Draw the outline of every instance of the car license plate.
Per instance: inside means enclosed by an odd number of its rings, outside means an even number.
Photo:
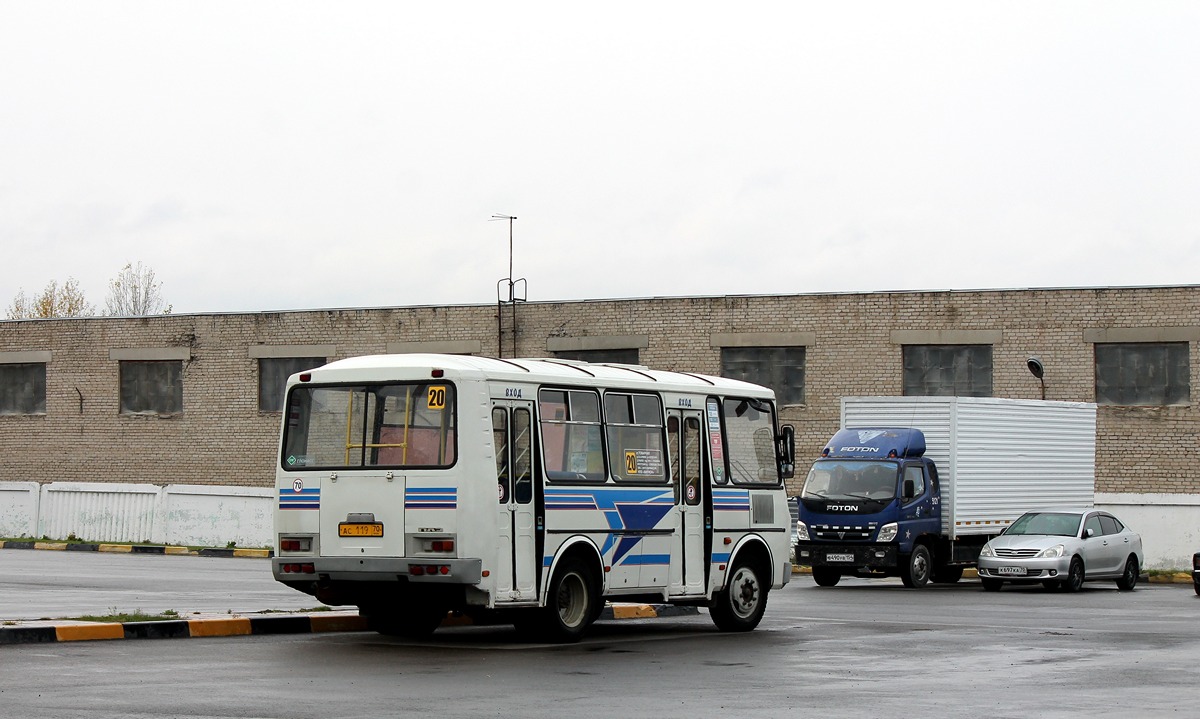
[[[832,554],[826,554],[825,558],[827,562],[839,562],[846,563],[854,561],[854,555],[846,553]]]
[[[1000,567],[996,569],[997,574],[1013,576],[1023,576],[1027,574],[1026,568],[1022,567]]]
[[[339,523],[338,528],[340,537],[383,537],[383,523]]]

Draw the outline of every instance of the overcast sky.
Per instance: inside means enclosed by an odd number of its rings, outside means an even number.
[[[68,2],[0,0],[0,305],[72,276],[101,310],[109,281],[127,261],[151,266],[176,313],[494,302],[509,262],[509,223],[488,221],[494,213],[514,215],[514,276],[528,280],[528,300],[850,291],[1197,284],[1200,257],[1200,2],[608,2]]]

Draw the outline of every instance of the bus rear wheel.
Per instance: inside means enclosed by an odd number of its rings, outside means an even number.
[[[576,559],[567,559],[555,574],[549,589],[546,606],[540,613],[538,624],[539,632],[546,640],[564,643],[579,641],[588,627],[598,615],[603,605],[599,600],[592,575],[583,563]]]
[[[740,560],[734,567],[725,588],[719,592],[710,607],[710,615],[716,626],[723,631],[751,631],[758,625],[765,611],[769,587],[752,564]]]
[[[396,636],[417,639],[428,637],[438,628],[448,613],[444,608],[410,606],[397,610],[372,606],[360,607],[360,615],[365,617],[368,629],[387,636]]]

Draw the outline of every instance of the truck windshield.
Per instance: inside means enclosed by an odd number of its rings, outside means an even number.
[[[817,461],[810,471],[804,485],[801,498],[818,500],[839,499],[887,500],[896,496],[899,467],[897,462],[831,459]]]

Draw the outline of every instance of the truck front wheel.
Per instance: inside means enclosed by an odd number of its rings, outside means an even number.
[[[905,587],[916,588],[922,587],[929,583],[932,569],[932,562],[928,547],[919,544],[914,546],[912,553],[909,557],[907,563],[901,567],[900,576]]]
[[[840,571],[824,567],[814,567],[812,570],[812,575],[816,584],[823,587],[832,587],[837,585],[841,576]]]

